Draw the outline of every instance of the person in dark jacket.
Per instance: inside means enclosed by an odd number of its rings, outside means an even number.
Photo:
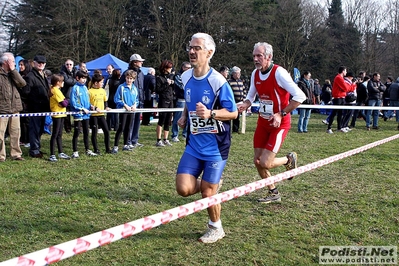
[[[169,60],[164,60],[159,67],[159,74],[156,78],[156,88],[155,90],[159,97],[158,108],[173,108],[173,87],[174,81],[169,78],[173,67],[173,63]],[[157,147],[172,146],[168,139],[170,123],[171,123],[172,112],[159,112],[159,118],[156,130],[157,140],[156,145]],[[163,127],[163,142],[161,139],[162,131]]]
[[[305,71],[300,79],[297,84],[299,88],[303,91],[306,97],[306,99],[302,104],[302,105],[311,104],[313,103],[313,94],[310,85],[309,81],[311,77],[311,73],[309,71]],[[311,113],[312,108],[300,108],[299,110],[298,127],[298,133],[306,133],[308,132],[308,128],[307,128]]]
[[[50,112],[50,108],[49,95],[50,87],[48,82],[44,74],[44,70],[46,65],[46,57],[42,55],[36,55],[34,58],[34,66],[31,72],[26,75],[25,79],[27,84],[24,89],[25,94],[28,95],[28,111],[31,113],[37,113]],[[41,136],[44,131],[45,120],[45,116],[34,116],[30,118],[29,129],[29,135],[30,145],[29,156],[36,158],[42,158],[44,154],[40,151],[41,145]]]
[[[20,117],[20,125],[21,130],[20,145],[25,145],[23,146],[28,147],[30,146],[29,139],[29,122],[30,118],[27,116],[23,117]],[[20,75],[24,78],[30,72],[32,68],[30,63],[28,59],[24,59],[19,61],[19,71]],[[20,113],[27,113],[27,99],[22,90],[19,90],[21,97],[23,109]]]
[[[233,91],[234,97],[236,103],[243,101],[245,98],[245,87],[243,81],[239,78],[241,78],[241,70],[239,67],[235,66],[231,69],[231,77],[228,81]],[[233,126],[232,128],[232,132],[237,133],[239,133],[240,121],[240,115],[242,114],[239,114],[236,119],[235,118],[232,122]]]
[[[61,91],[64,95],[66,98],[68,102],[70,102],[70,93],[73,86],[75,85],[76,81],[75,77],[76,73],[76,69],[74,67],[74,63],[71,59],[67,59],[64,64],[61,68],[60,73],[64,78],[64,85],[61,89]],[[64,120],[64,128],[67,133],[70,133],[72,129],[71,117],[72,116],[68,115],[67,116]],[[67,109],[65,110],[70,111],[70,105],[68,104]]]
[[[136,72],[138,77],[134,80],[134,84],[138,90],[139,104],[138,108],[143,108],[144,104],[144,75],[140,68],[145,60],[138,54],[133,54],[130,58],[129,66],[128,70],[132,70]],[[139,143],[139,135],[141,112],[136,112],[134,115],[134,120],[130,128],[130,136],[128,142],[128,144],[134,147],[134,148],[143,146],[143,144]],[[123,84],[125,81],[125,71],[122,75],[120,80],[120,84]]]
[[[120,83],[121,71],[118,69],[113,69],[111,76],[109,77],[107,81],[108,85],[108,107],[112,109],[117,109],[116,105],[114,101],[114,97]],[[119,114],[117,113],[107,113],[107,123],[109,130],[113,129],[114,131],[118,131],[119,121]]]
[[[184,108],[185,104],[186,104],[184,96],[184,89],[182,81],[181,76],[186,70],[191,69],[191,67],[190,62],[183,62],[181,66],[180,70],[174,77],[174,90],[176,101],[175,99],[174,106],[176,108]],[[178,142],[180,141],[178,137],[179,135],[179,130],[178,121],[182,115],[184,111],[177,111],[173,113],[172,135],[172,142]],[[187,129],[186,127],[182,130],[182,134],[183,138],[187,138]]]
[[[390,87],[390,92],[389,96],[390,100],[390,105],[393,107],[399,107],[399,77],[398,77],[395,82],[392,83]],[[399,113],[397,109],[396,111],[396,121],[398,124],[397,130],[398,129],[399,131]]]
[[[369,76],[365,76],[364,75],[363,80],[359,80],[356,90],[357,95],[356,102],[356,106],[362,106],[367,105],[368,96],[367,91],[367,84],[369,80]],[[359,116],[359,115],[366,121],[367,118],[364,110],[360,110],[356,109],[354,111],[350,126],[351,128],[355,128],[356,121]]]
[[[390,106],[390,86],[394,80],[393,81],[393,77],[389,76],[388,76],[384,85],[385,85],[386,89],[383,93],[382,98],[383,106],[385,107]],[[383,113],[384,121],[388,121],[387,120],[392,118],[393,116],[393,110],[383,110]]]
[[[152,96],[155,90],[156,79],[155,76],[155,69],[153,68],[149,68],[148,71],[147,75],[144,76],[144,108],[153,108],[153,100]],[[149,112],[145,112],[142,116],[142,120],[141,124],[144,125],[150,125],[150,121],[151,113]]]
[[[18,89],[23,87],[27,84],[15,68],[15,59],[12,53],[3,53],[0,58],[0,114],[17,114],[23,110],[21,98]],[[22,152],[19,145],[20,135],[20,119],[19,115],[14,117],[0,117],[0,162],[4,162],[6,158],[6,151],[4,137],[5,139],[5,133],[7,126],[9,127],[10,145],[10,155],[15,160],[24,160],[22,157]]]
[[[381,102],[383,92],[385,91],[386,87],[382,83],[380,80],[380,74],[376,72],[369,81],[367,85],[368,97],[368,106],[381,106],[382,100]],[[370,130],[371,122],[371,114],[373,117],[372,128],[375,129],[379,129],[378,125],[379,111],[380,110],[367,110],[366,113],[366,126],[367,130]]]

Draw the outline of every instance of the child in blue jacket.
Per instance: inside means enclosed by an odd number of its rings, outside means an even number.
[[[119,126],[115,136],[114,146],[111,153],[115,154],[118,153],[118,146],[120,137],[123,131],[124,143],[123,151],[131,151],[134,147],[128,145],[129,135],[129,128],[131,127],[134,117],[134,112],[139,103],[138,96],[138,91],[136,87],[133,83],[137,76],[136,72],[132,70],[127,70],[125,74],[126,81],[118,87],[114,97],[114,101],[118,109],[124,108],[128,112],[124,112],[119,114]]]
[[[88,90],[85,84],[88,77],[88,74],[80,70],[76,74],[77,83],[72,87],[70,97],[71,112],[80,112],[77,114],[73,114],[74,122],[74,131],[73,138],[72,142],[73,150],[72,158],[79,158],[78,147],[78,138],[80,134],[80,129],[82,128],[84,140],[84,144],[87,156],[96,156],[98,155],[89,149],[89,126],[90,110],[98,109],[90,104],[90,99]]]

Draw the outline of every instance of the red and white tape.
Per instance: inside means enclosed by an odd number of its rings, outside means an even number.
[[[399,107],[389,106],[358,106],[336,105],[301,105],[297,107],[298,109],[305,108],[310,109],[308,108],[315,109],[331,109],[354,110],[379,110],[383,111],[390,110],[394,110],[399,111]],[[107,113],[122,113],[129,112],[134,113],[138,112],[143,113],[147,113],[170,112],[174,112],[183,111],[183,108],[140,108],[133,112],[131,111],[127,111],[124,109],[116,109],[104,110],[100,112]],[[0,114],[0,118],[11,117],[28,117],[47,116],[51,116],[65,114],[69,115],[78,114],[82,112],[45,112],[43,113],[27,113],[5,114]],[[257,107],[259,106],[258,102],[251,105]],[[88,111],[91,113],[97,113],[97,111]]]
[[[169,222],[208,208],[210,206],[228,201],[250,193],[273,183],[276,183],[342,159],[364,151],[399,138],[399,134],[391,137],[339,154],[315,162],[286,172],[281,173],[266,179],[259,180],[255,182],[223,192],[219,194],[193,202],[171,209],[114,227],[85,236],[44,249],[11,259],[0,263],[0,266],[34,266],[51,264],[90,250],[139,233]]]
[[[103,110],[100,112],[105,113],[136,113],[136,112],[140,113],[144,113],[165,112],[176,112],[185,110],[182,108],[145,108],[139,109],[139,108],[135,110],[137,111],[126,111],[126,109],[117,109]],[[27,113],[5,114],[0,114],[0,118],[11,117],[28,117],[47,116],[52,116],[64,114],[69,115],[79,114],[83,112],[44,112],[42,113]],[[89,111],[90,114],[99,113],[96,111]]]

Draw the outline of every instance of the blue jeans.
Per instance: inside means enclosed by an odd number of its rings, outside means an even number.
[[[399,107],[399,101],[393,100],[390,101],[390,106],[395,107]],[[396,112],[396,122],[398,122],[399,124],[399,114],[398,110],[394,111]]]
[[[307,128],[311,113],[311,109],[301,108],[299,110],[298,128],[298,132],[307,132],[308,130]]]
[[[136,112],[135,114],[134,112],[134,117],[129,129],[129,136],[127,144],[130,145],[134,145],[137,143],[138,143],[139,136],[140,122],[140,118],[142,113]]]
[[[179,112],[174,112],[173,116],[172,133],[172,138],[177,137],[178,137],[179,133],[179,127],[177,123],[180,118],[182,115],[182,111],[177,111]],[[177,101],[175,107],[178,108],[184,108],[185,102],[181,102]],[[183,137],[185,137],[187,136],[187,132],[186,128],[184,128],[182,133]]]
[[[378,127],[379,110],[366,110],[366,127],[368,127],[369,129],[371,122],[371,114],[373,117],[373,127]],[[381,100],[373,99],[369,99],[368,102],[368,106],[380,106],[381,104]]]

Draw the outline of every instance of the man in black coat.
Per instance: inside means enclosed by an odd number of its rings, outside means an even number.
[[[24,92],[28,97],[28,113],[37,113],[50,112],[49,93],[50,87],[48,82],[44,74],[44,70],[46,65],[46,60],[45,56],[41,55],[36,55],[34,58],[34,66],[31,72],[27,74],[26,79],[27,84],[24,88]],[[30,120],[29,127],[30,148],[29,153],[30,156],[36,158],[42,158],[43,156],[40,150],[41,146],[40,142],[41,136],[44,131],[45,120],[45,116],[32,116]]]

